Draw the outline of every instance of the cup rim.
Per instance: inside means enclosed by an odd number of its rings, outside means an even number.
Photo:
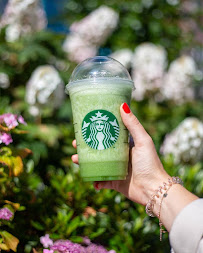
[[[65,90],[68,95],[69,93],[69,92],[72,88],[76,86],[76,84],[79,85],[85,82],[88,82],[95,85],[95,86],[99,86],[98,87],[102,85],[101,82],[107,79],[107,78],[93,78],[89,79],[83,79],[70,82],[67,84]],[[111,80],[113,84],[114,82],[117,83],[117,81],[121,81],[122,83],[122,81],[126,83],[132,87],[132,90],[135,90],[136,89],[134,85],[134,82],[131,80],[120,78],[113,77],[108,79],[109,80]]]

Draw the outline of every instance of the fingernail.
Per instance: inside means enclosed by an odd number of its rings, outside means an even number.
[[[131,111],[127,103],[124,103],[122,107],[125,113],[129,114]]]
[[[99,190],[99,183],[97,181],[95,184],[95,189],[98,190]]]

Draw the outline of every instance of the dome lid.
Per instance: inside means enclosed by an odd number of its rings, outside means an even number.
[[[131,86],[133,87],[133,83],[129,73],[125,67],[119,62],[112,58],[104,56],[95,56],[97,57],[89,58],[79,64],[74,70],[70,78],[69,84],[67,86],[67,90],[74,85],[74,86],[79,83],[83,80],[87,81],[91,83],[96,83],[101,80],[104,79],[112,79],[116,80],[116,79],[128,81],[127,83],[132,85]]]

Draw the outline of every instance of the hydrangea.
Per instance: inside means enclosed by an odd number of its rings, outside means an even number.
[[[133,93],[133,98],[137,100],[142,100],[150,94],[156,93],[162,85],[162,81],[164,74],[165,68],[167,64],[167,54],[164,48],[160,46],[157,46],[151,43],[143,43],[135,49],[135,52],[132,61],[132,67],[133,69],[132,74],[136,89]]]
[[[164,155],[173,154],[176,163],[182,162],[185,163],[195,163],[201,160],[203,156],[203,123],[199,120],[196,118],[189,117],[184,120],[178,127],[169,134],[167,135],[166,136],[160,151]]]
[[[86,245],[90,245],[91,244],[91,240],[87,237],[83,237],[83,243]]]
[[[71,26],[69,31],[74,32],[78,34],[86,40],[97,46],[99,46],[105,42],[106,40],[112,33],[117,26],[119,17],[117,13],[111,8],[103,5],[98,8],[92,12],[87,16],[79,22],[74,22]]]
[[[12,212],[7,208],[1,208],[0,211],[0,219],[5,220],[10,220],[12,218],[13,214],[13,212]]]
[[[14,128],[19,125],[19,123],[26,125],[26,123],[24,119],[21,115],[19,116],[15,114],[10,113],[7,113],[0,115],[0,123],[1,125],[4,124],[10,129]]]
[[[66,240],[60,240],[56,241],[53,245],[53,246],[50,247],[51,250],[56,251],[59,253],[65,253],[63,252],[74,253],[85,253],[85,251],[84,247],[79,244],[71,242],[72,241]]]
[[[181,57],[172,62],[167,73],[166,74],[164,78],[162,87],[161,88],[161,93],[165,100],[172,100],[176,102],[178,104],[180,104],[186,101],[189,101],[194,99],[194,89],[192,86],[192,82],[194,78],[194,76],[196,72],[196,68],[194,60],[189,56],[181,56]]]
[[[108,252],[103,246],[94,244],[90,244],[86,249],[86,253],[107,253]]]
[[[6,40],[12,42],[20,38],[21,35],[26,35],[26,34],[41,30],[45,28],[47,23],[45,12],[44,12],[39,3],[39,0],[9,0],[4,13],[2,16],[1,22],[0,23],[0,27],[8,26],[6,29]]]
[[[5,89],[9,87],[10,86],[10,82],[9,78],[7,74],[3,72],[0,72],[0,88]]]
[[[13,142],[13,140],[10,134],[4,132],[0,132],[0,144],[3,143],[6,145],[8,145]]]
[[[192,83],[195,75],[197,72],[194,60],[189,56],[184,55],[173,61],[170,65],[168,71],[165,70],[167,64],[166,51],[161,47],[155,45],[151,43],[143,43],[135,49],[135,53],[132,60],[132,74],[133,78],[136,88],[133,92],[133,98],[139,101],[144,99],[153,97],[157,101],[169,100],[174,101],[177,105],[194,99],[194,87],[192,87]]]
[[[131,65],[133,54],[133,52],[129,49],[125,48],[125,49],[118,50],[111,54],[110,57],[111,57],[117,60],[118,61],[124,66],[128,69],[132,68],[131,67]]]
[[[18,123],[16,115],[8,113],[8,114],[1,115],[4,117],[4,121],[7,126],[9,129],[14,128],[18,125]]]
[[[54,242],[51,239],[51,242],[48,234],[44,235],[46,236],[40,238],[40,242],[42,243],[44,247],[48,248],[49,246],[49,249],[45,249],[44,248],[43,253],[51,253],[55,252],[60,253],[117,253],[113,250],[107,251],[103,246],[95,244],[90,241],[88,237],[82,238],[84,239],[83,244],[87,245],[85,246],[83,246],[77,243],[74,243],[68,240],[58,240]]]
[[[54,251],[52,250],[47,249],[43,249],[43,253],[54,253]]]
[[[106,6],[101,6],[92,12],[87,16],[79,22],[75,22],[71,25],[70,29],[71,33],[67,37],[63,45],[63,50],[67,53],[70,60],[77,62],[79,62],[89,57],[95,56],[97,51],[98,47],[103,44],[112,33],[117,26],[119,17],[117,13],[113,9]]]
[[[64,42],[63,47],[64,51],[68,53],[68,56],[71,61],[79,63],[80,62],[88,58],[96,56],[97,50],[96,46],[93,45],[78,35],[79,34],[71,33],[71,34],[67,36],[65,41]]]
[[[63,101],[65,97],[64,88],[64,84],[58,72],[53,66],[49,65],[45,65],[37,68],[32,74],[27,84],[26,89],[26,96],[25,98],[27,102],[30,106],[30,111],[31,115],[36,116],[38,115],[42,106],[48,106],[54,108],[58,108],[61,104]]]
[[[43,247],[47,248],[53,245],[53,241],[49,238],[49,234],[45,234],[45,236],[40,237],[40,242],[43,246]]]
[[[15,114],[7,113],[0,115],[0,125],[1,125],[3,130],[4,130],[4,127],[7,127],[9,131],[10,130],[13,129],[20,124],[22,124],[26,125],[26,123],[24,119],[21,115],[19,116]],[[13,140],[10,134],[6,132],[5,131],[0,131],[0,144],[3,143],[7,145],[8,145],[13,142]]]

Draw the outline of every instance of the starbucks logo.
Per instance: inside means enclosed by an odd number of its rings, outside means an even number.
[[[101,150],[103,150],[111,147],[117,141],[119,134],[119,125],[118,121],[114,115],[110,112],[105,110],[95,110],[90,112],[89,112],[85,117],[82,123],[82,134],[84,139],[88,146],[89,146],[94,149]]]

